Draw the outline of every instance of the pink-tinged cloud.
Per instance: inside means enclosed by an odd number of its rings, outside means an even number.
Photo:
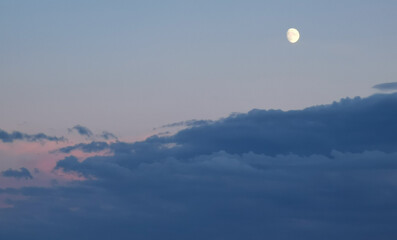
[[[78,150],[75,150],[70,154],[54,151],[55,150],[72,145],[77,144],[75,141],[71,140],[67,142],[36,142],[16,141],[8,143],[0,143],[0,157],[2,160],[0,167],[0,171],[4,171],[10,168],[15,169],[19,169],[22,167],[29,169],[33,178],[28,180],[23,179],[7,178],[0,176],[1,188],[41,187],[51,187],[56,181],[56,184],[63,185],[73,181],[83,181],[88,180],[84,177],[72,172],[65,173],[65,172],[54,169],[58,161],[68,156],[72,155],[77,158],[80,162],[90,157],[97,156],[108,156],[113,154],[107,150],[89,153]],[[139,136],[141,137],[119,139],[120,141],[129,142],[142,141],[153,135]],[[10,206],[3,202],[1,206],[5,207]],[[106,141],[107,143],[111,143],[111,141]]]
[[[4,171],[10,168],[17,169],[23,167],[29,169],[33,177],[34,178],[28,181],[20,179],[7,178],[0,176],[1,186],[2,188],[13,187],[11,188],[30,187],[34,186],[39,187],[51,186],[55,179],[58,184],[65,184],[71,181],[82,181],[87,179],[74,173],[64,173],[60,171],[55,171],[53,170],[56,165],[56,162],[69,154],[58,153],[54,154],[50,152],[61,147],[69,146],[67,142],[58,143],[52,142],[41,143],[35,142],[12,142],[14,143],[0,144],[0,156],[2,160],[0,168],[0,171]],[[80,151],[76,151],[72,154],[81,161],[89,157],[96,156],[102,156],[109,155],[109,153],[105,151],[93,153],[85,153]]]

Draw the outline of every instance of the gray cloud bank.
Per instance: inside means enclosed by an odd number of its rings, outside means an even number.
[[[28,200],[8,200],[15,208],[0,209],[0,239],[11,239],[66,239],[103,239],[116,238],[127,239],[299,239],[394,239],[397,234],[396,226],[397,204],[396,178],[397,174],[397,94],[377,95],[366,98],[343,99],[330,105],[318,106],[296,111],[262,110],[253,110],[246,114],[235,114],[223,119],[182,130],[172,136],[154,136],[140,142],[128,143],[117,141],[113,143],[99,142],[71,146],[57,150],[65,153],[111,151],[112,156],[93,156],[79,162],[73,154],[58,161],[54,170],[85,176],[88,180],[51,188],[30,187],[20,188],[0,188],[0,194],[23,196]]]
[[[109,144],[105,142],[93,142],[86,144],[79,144],[60,149],[61,152],[68,153],[74,150],[80,150],[84,152],[91,152],[109,150],[118,153],[127,153],[139,160],[169,157],[187,158],[200,154],[210,154],[214,152],[223,151],[234,154],[239,154],[251,152],[273,156],[280,154],[289,154],[306,155],[319,154],[328,155],[334,150],[345,152],[362,152],[368,150],[379,150],[387,152],[397,151],[397,139],[395,133],[397,129],[397,116],[396,112],[397,94],[389,95],[375,95],[368,98],[343,99],[339,102],[328,105],[311,107],[303,110],[297,110],[284,112],[280,110],[261,110],[255,109],[245,114],[234,114],[221,120],[182,130],[171,136],[153,136],[142,142],[131,143],[117,142]],[[168,145],[177,146],[169,149]]]

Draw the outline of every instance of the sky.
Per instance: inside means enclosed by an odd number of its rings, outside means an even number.
[[[2,30],[0,41],[0,110],[7,115],[1,119],[2,128],[10,131],[16,129],[33,133],[39,131],[61,134],[67,128],[79,124],[101,131],[105,129],[125,137],[143,138],[152,128],[169,123],[192,119],[217,119],[234,112],[246,112],[254,108],[269,109],[299,109],[316,104],[326,104],[344,97],[367,96],[374,93],[372,86],[380,83],[394,81],[397,33],[394,29],[396,5],[394,1],[342,1],[160,1],[12,1],[2,0],[0,4],[0,26]],[[295,26],[301,33],[301,41],[292,45],[285,39],[286,29]]]
[[[397,3],[393,1],[218,1],[46,1],[0,1],[0,239],[146,239],[375,239],[396,239],[397,187],[397,94],[396,41]],[[300,40],[293,44],[287,42],[286,31],[293,26],[300,31]]]

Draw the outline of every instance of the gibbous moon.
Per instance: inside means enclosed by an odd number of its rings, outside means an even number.
[[[287,37],[287,38],[290,43],[295,43],[299,40],[300,36],[300,35],[298,30],[294,28],[290,28],[289,30],[288,28],[287,35],[286,33]]]

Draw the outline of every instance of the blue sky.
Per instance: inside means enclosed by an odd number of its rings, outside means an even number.
[[[375,92],[370,88],[375,84],[392,81],[397,72],[394,66],[396,34],[394,30],[396,4],[392,1],[373,2],[369,1],[348,1],[340,2],[318,1],[147,1],[72,1],[64,2],[42,1],[2,1],[0,7],[0,21],[2,32],[0,51],[1,72],[0,109],[8,115],[0,120],[3,129],[11,130],[18,129],[31,132],[43,131],[61,135],[66,128],[79,124],[85,125],[99,131],[105,128],[125,137],[143,137],[153,128],[167,123],[191,119],[216,119],[234,112],[246,112],[253,108],[297,109],[317,104],[328,103],[346,96],[367,96]],[[286,41],[285,32],[290,27],[297,27],[301,32],[301,40],[292,46]]]
[[[396,79],[397,5],[394,1],[77,1],[4,1],[0,4],[0,239],[135,239],[306,239],[396,239],[397,129],[397,83]],[[293,45],[286,40],[286,30],[292,26],[301,32],[301,39]]]

